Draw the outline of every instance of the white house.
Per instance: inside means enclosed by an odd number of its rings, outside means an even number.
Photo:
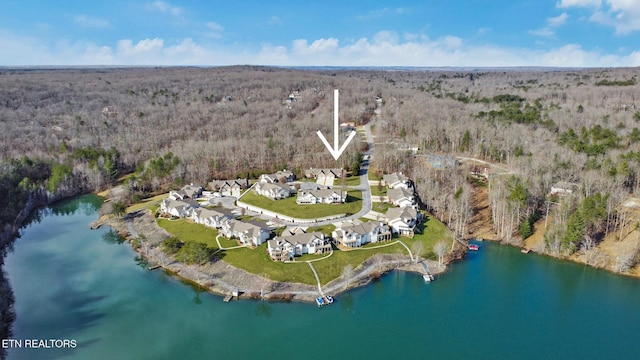
[[[160,211],[165,214],[182,218],[189,217],[194,210],[200,207],[196,201],[192,200],[176,200],[169,197],[163,199],[160,205]]]
[[[346,199],[347,193],[346,191],[339,191],[328,189],[322,189],[318,190],[299,190],[296,201],[297,204],[333,204],[344,203]]]
[[[327,186],[333,186],[335,179],[339,179],[342,175],[343,169],[339,168],[335,168],[317,169],[312,168],[305,170],[305,178],[316,179],[316,183]]]
[[[272,260],[277,261],[284,261],[291,260],[294,255],[293,245],[281,238],[277,237],[273,239],[267,241],[267,250]]]
[[[409,206],[414,207],[416,206],[416,200],[413,191],[409,189],[403,188],[392,188],[387,191],[387,196],[389,200],[394,206],[401,207]]]
[[[393,232],[402,236],[413,237],[417,225],[422,214],[412,207],[403,207],[401,208],[389,208],[386,214],[386,220]]]
[[[295,175],[293,172],[286,170],[278,171],[273,174],[262,174],[259,179],[260,182],[275,183],[282,183],[282,184],[295,181]]]
[[[293,258],[293,256],[299,256],[305,254],[322,254],[331,251],[331,245],[322,233],[318,232],[306,233],[303,232],[289,235],[285,235],[269,240],[267,249],[272,259],[278,261],[284,261]]]
[[[346,247],[359,247],[368,243],[390,240],[392,236],[389,226],[377,221],[367,222],[354,221],[352,222],[344,223],[333,231],[332,235],[338,243]]]
[[[563,181],[561,181],[556,183],[551,187],[550,192],[551,195],[565,196],[569,196],[573,194],[577,189],[577,184]]]
[[[209,182],[208,187],[212,190],[219,193],[224,196],[230,196],[239,197],[241,194],[241,192],[249,187],[249,179],[237,179],[235,180],[216,180]]]
[[[203,188],[199,186],[191,184],[185,186],[181,189],[177,191],[170,191],[169,197],[175,200],[194,199],[198,198],[202,194]]]
[[[390,189],[403,188],[408,189],[413,187],[412,183],[410,179],[399,172],[395,173],[383,175],[383,185]]]
[[[265,242],[269,238],[270,234],[269,229],[260,225],[240,221],[233,219],[222,222],[221,233],[228,238],[233,238],[238,239],[242,244],[249,245],[258,246]]]
[[[255,186],[254,191],[258,194],[269,198],[275,200],[287,198],[291,195],[292,191],[290,186],[278,183],[258,182]]]
[[[213,209],[199,208],[191,213],[191,217],[194,222],[204,225],[211,228],[221,228],[224,222],[228,221],[236,217],[228,211],[221,209]]]

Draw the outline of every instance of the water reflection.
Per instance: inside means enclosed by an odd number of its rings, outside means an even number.
[[[261,316],[263,317],[270,318],[272,315],[272,310],[269,303],[265,301],[259,301],[254,312],[257,316]]]
[[[101,236],[103,240],[104,241],[109,244],[122,244],[125,240],[125,238],[121,236],[120,235],[119,233],[112,229],[110,229],[110,230],[102,234]]]

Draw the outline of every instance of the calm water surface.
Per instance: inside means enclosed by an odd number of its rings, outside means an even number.
[[[635,358],[640,351],[640,281],[531,254],[523,255],[517,249],[486,243],[463,262],[455,265],[435,282],[426,285],[418,275],[392,272],[370,286],[340,296],[333,306],[321,309],[308,304],[247,301],[224,303],[220,297],[200,292],[157,270],[152,272],[137,264],[134,253],[127,244],[118,244],[109,234],[108,229],[89,230],[88,224],[96,218],[99,200],[92,196],[84,196],[41,211],[39,219],[28,226],[6,259],[6,269],[15,293],[17,319],[14,325],[14,339],[75,339],[79,346],[73,350],[14,349],[9,352],[9,359],[203,359],[216,358],[255,359],[395,358],[578,359]]]

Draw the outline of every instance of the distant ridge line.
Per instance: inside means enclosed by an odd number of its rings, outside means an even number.
[[[309,71],[409,71],[413,72],[420,71],[449,72],[457,71],[472,72],[478,72],[485,71],[494,72],[499,71],[518,72],[527,71],[532,72],[555,71],[569,71],[592,70],[615,68],[635,68],[633,67],[560,67],[536,66],[498,66],[494,67],[488,66],[298,66],[264,65],[239,64],[237,65],[22,65],[18,66],[0,65],[0,70],[21,70],[25,71],[36,70],[115,70],[138,69],[179,69],[198,68],[202,69],[211,68],[245,68],[285,69]]]

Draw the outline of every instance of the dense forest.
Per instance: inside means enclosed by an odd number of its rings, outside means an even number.
[[[374,173],[401,171],[414,178],[423,206],[463,238],[473,232],[468,223],[477,213],[475,194],[484,189],[489,203],[491,223],[495,238],[518,244],[536,232],[545,219],[544,241],[537,243],[535,250],[557,256],[580,256],[588,263],[627,273],[637,263],[638,241],[627,241],[640,222],[633,198],[640,187],[640,105],[635,97],[639,89],[637,69],[512,69],[448,70],[350,69],[308,70],[239,66],[216,68],[171,68],[20,70],[0,70],[0,141],[1,181],[6,194],[54,191],[61,186],[86,190],[103,189],[127,173],[127,201],[135,201],[149,194],[193,182],[203,184],[213,179],[255,177],[262,172],[289,169],[300,175],[306,167],[355,167],[363,144],[352,145],[336,164],[314,132],[320,130],[326,135],[332,133],[333,89],[340,89],[340,120],[360,125],[371,121],[377,146],[372,164]],[[450,166],[433,165],[434,156],[473,158],[487,163],[455,162]],[[486,163],[499,165],[505,171],[485,170],[484,179],[472,178],[470,172]],[[612,235],[621,245],[614,256],[598,246]],[[555,184],[568,184],[572,189],[559,194],[552,191]],[[8,197],[18,208],[28,198],[12,195]],[[2,214],[4,226],[17,214]],[[383,99],[381,109],[377,108],[377,98]]]
[[[135,202],[151,194],[193,183],[204,184],[213,179],[250,177],[287,168],[301,176],[306,167],[330,167],[357,168],[365,145],[354,142],[336,164],[315,133],[319,129],[325,134],[332,134],[333,89],[340,89],[340,121],[361,125],[370,122],[376,140],[371,169],[374,178],[398,170],[413,178],[424,209],[449,226],[459,239],[478,235],[477,218],[491,229],[489,237],[619,272],[640,275],[637,264],[640,238],[640,126],[638,69],[510,69],[448,70],[350,69],[308,70],[239,66],[212,68],[58,69],[0,69],[0,190],[4,198],[0,212],[0,266],[21,222],[34,207],[74,194],[107,188],[126,175],[124,202]],[[0,271],[0,332],[8,339],[13,318],[11,286]]]

